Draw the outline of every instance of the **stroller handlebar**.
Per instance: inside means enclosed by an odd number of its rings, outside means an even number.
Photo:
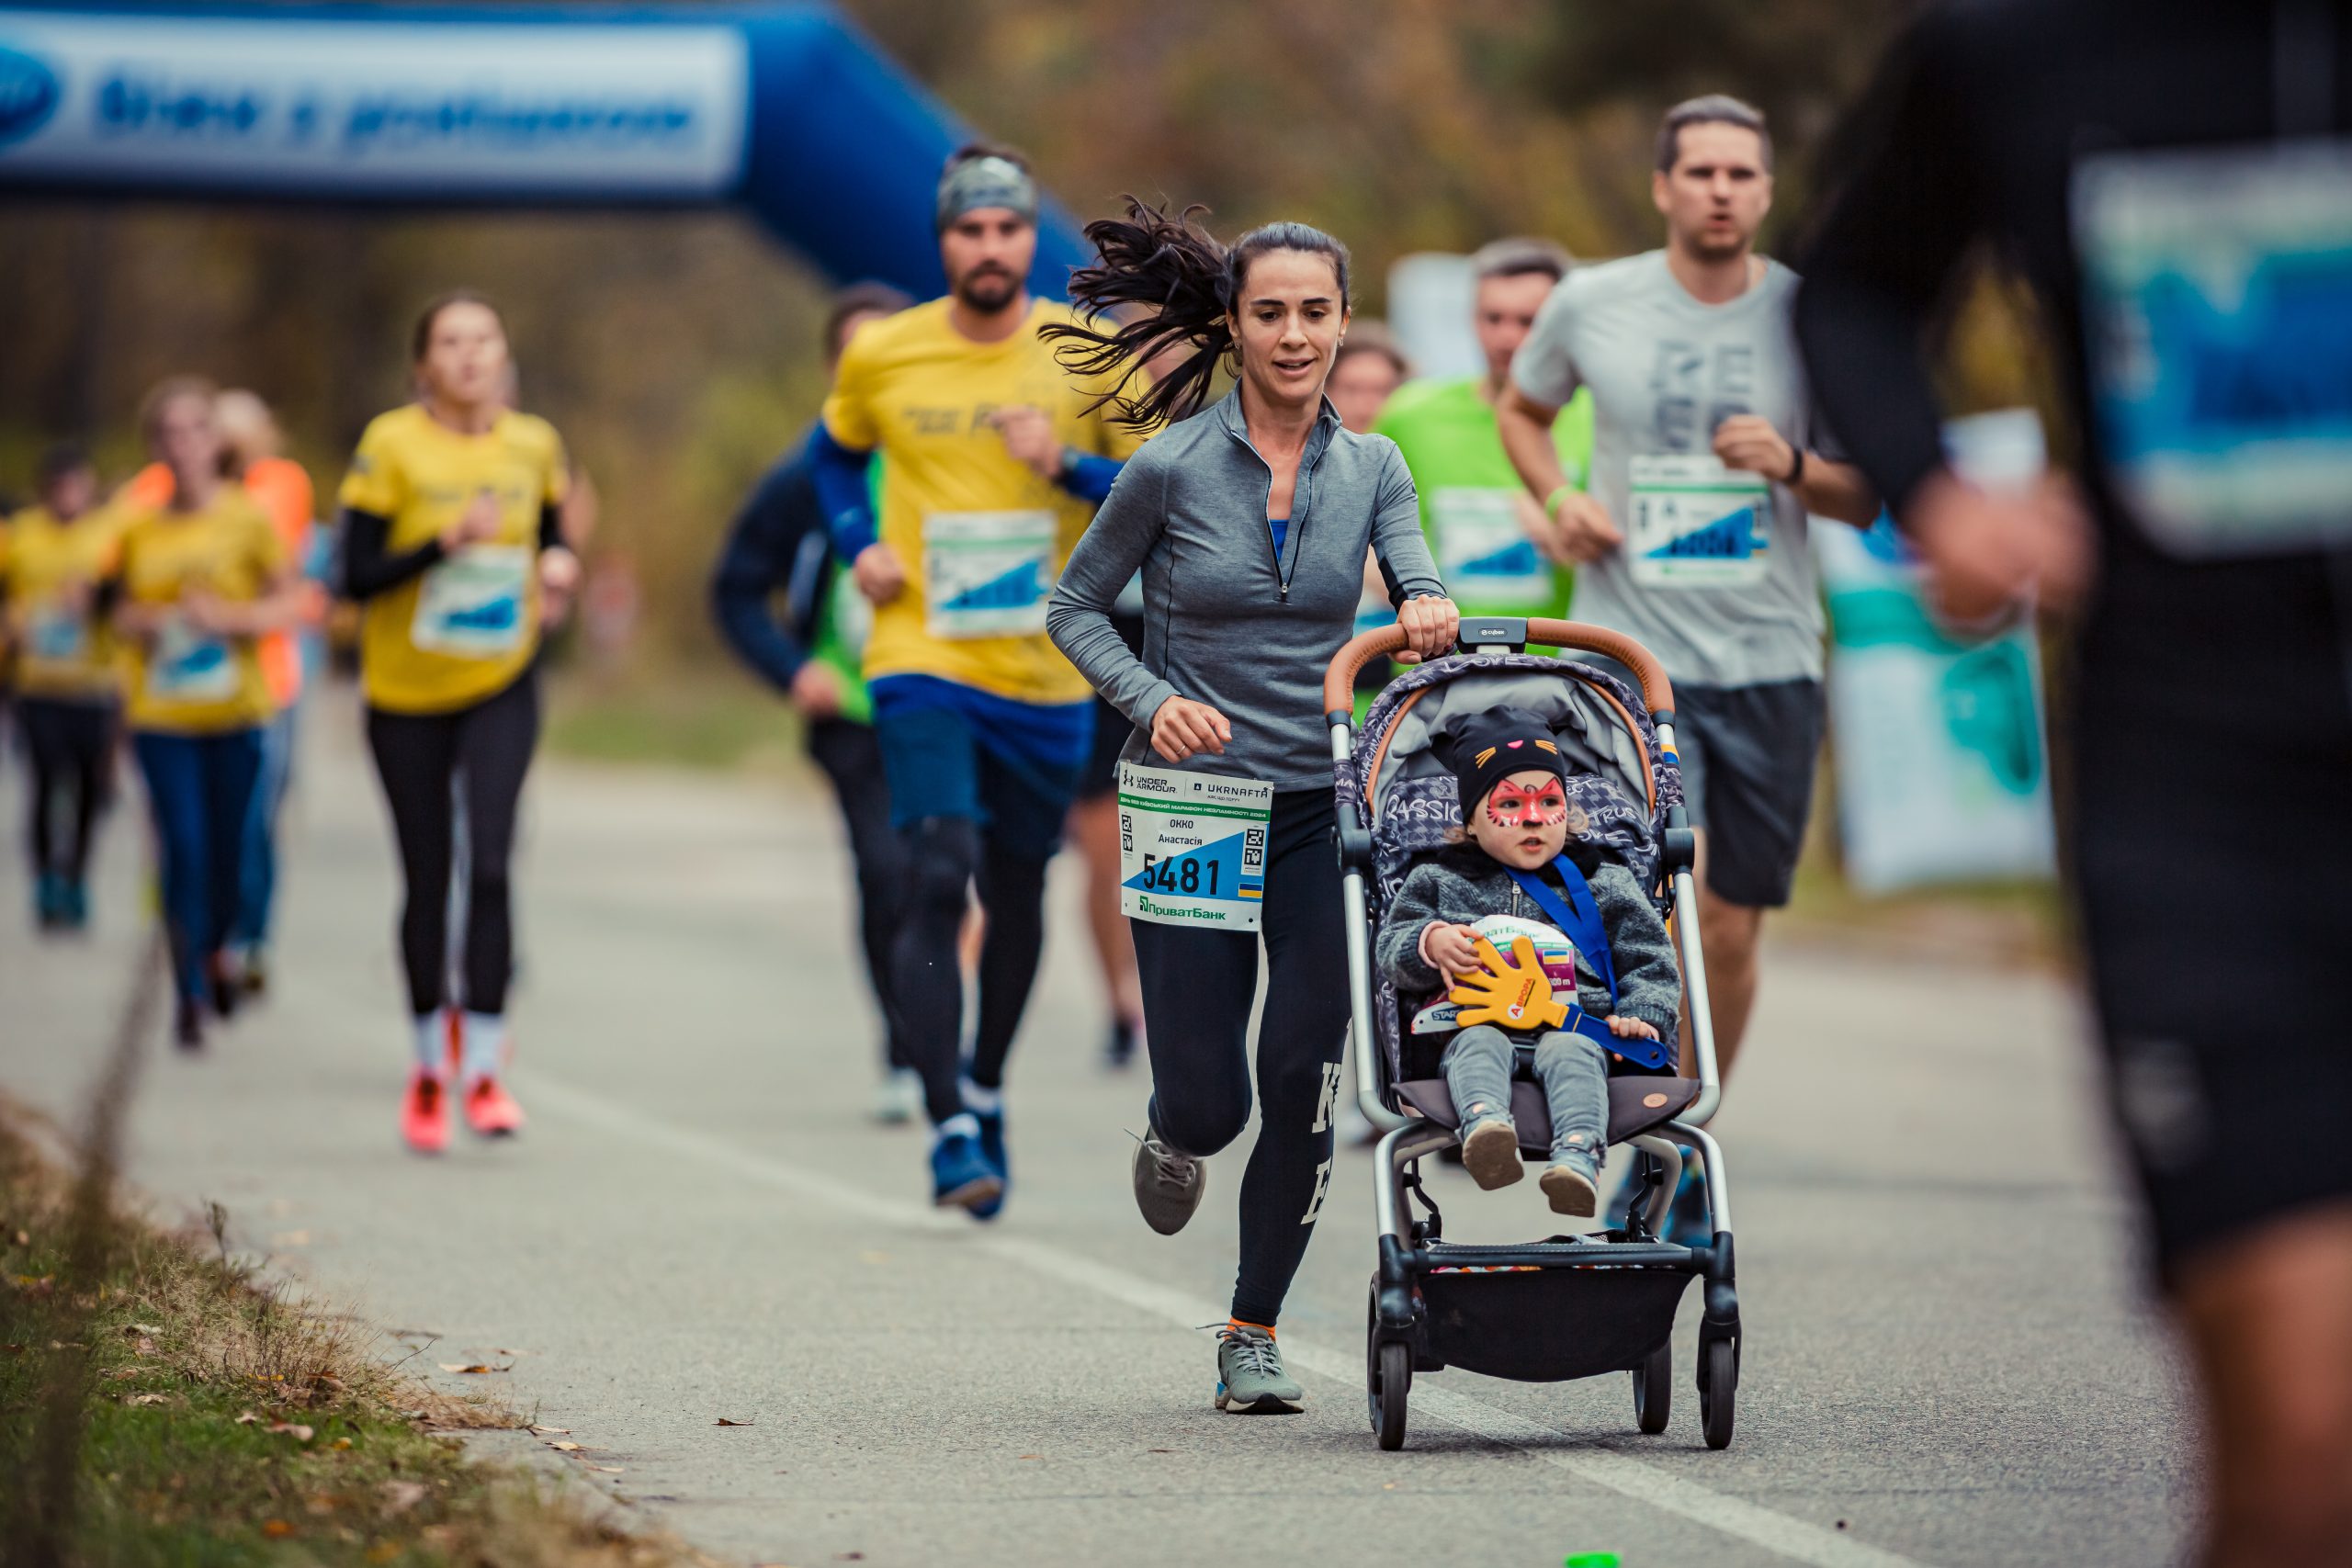
[[[1641,685],[1644,703],[1653,715],[1672,712],[1673,701],[1669,681],[1655,656],[1631,637],[1618,631],[1587,624],[1550,618],[1531,618],[1525,622],[1528,643],[1594,652],[1614,660],[1634,672]],[[1341,647],[1328,668],[1322,692],[1326,715],[1352,715],[1353,685],[1359,671],[1374,658],[1397,653],[1408,646],[1402,628],[1392,626],[1362,632]]]

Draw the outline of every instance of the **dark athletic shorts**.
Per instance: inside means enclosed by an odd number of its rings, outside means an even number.
[[[2352,1197],[2352,733],[2340,664],[2295,691],[2294,672],[2275,663],[2262,671],[2299,717],[2285,723],[2168,690],[2149,696],[2088,672],[2079,696],[2075,833],[2086,942],[2116,1119],[2150,1213],[2154,1267],[2168,1285],[2185,1258],[2278,1220]]]
[[[1809,818],[1815,776],[1823,738],[1826,702],[1820,682],[1801,680],[1736,687],[1675,683],[1676,736],[1688,810],[1693,824],[1704,829],[1708,887],[1725,901],[1748,908],[1777,908],[1787,905]]]

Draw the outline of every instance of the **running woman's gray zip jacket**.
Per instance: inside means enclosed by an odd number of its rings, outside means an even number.
[[[1234,734],[1223,756],[1197,755],[1181,768],[1268,782],[1283,791],[1330,786],[1330,759],[1319,690],[1329,661],[1352,633],[1367,546],[1377,550],[1393,603],[1444,592],[1421,532],[1416,492],[1402,454],[1387,437],[1348,433],[1327,400],[1301,457],[1287,535],[1278,559],[1266,516],[1272,472],[1249,441],[1238,391],[1161,432],[1129,459],[1065,567],[1048,609],[1047,630],[1058,649],[1138,729],[1122,754],[1127,760],[1169,768],[1148,743],[1152,716],[1170,694],[1210,704],[1229,720]],[[1146,615],[1141,658],[1131,652],[1111,623],[1109,609],[1140,567]]]

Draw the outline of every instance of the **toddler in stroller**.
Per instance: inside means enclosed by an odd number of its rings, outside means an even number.
[[[1461,1114],[1464,1166],[1483,1190],[1516,1183],[1523,1174],[1510,1089],[1515,1068],[1542,1084],[1550,1114],[1552,1148],[1540,1184],[1555,1213],[1593,1216],[1609,1109],[1607,1082],[1613,1061],[1663,1069],[1671,1060],[1681,981],[1664,922],[1626,866],[1571,835],[1582,830],[1566,794],[1567,762],[1541,716],[1511,706],[1464,715],[1438,737],[1437,754],[1456,779],[1464,825],[1460,841],[1412,869],[1389,908],[1376,940],[1377,963],[1403,998],[1421,1004],[1408,1013],[1415,1034],[1453,1033],[1440,1062],[1450,1097]]]

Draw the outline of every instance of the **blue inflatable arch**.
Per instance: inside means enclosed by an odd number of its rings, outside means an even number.
[[[833,10],[817,4],[643,7],[119,5],[0,7],[0,192],[94,198],[151,197],[401,207],[615,208],[743,207],[834,281],[878,278],[926,298],[942,287],[930,209],[943,159],[973,134]],[[1069,213],[1048,207],[1032,286],[1057,299],[1085,251]]]

